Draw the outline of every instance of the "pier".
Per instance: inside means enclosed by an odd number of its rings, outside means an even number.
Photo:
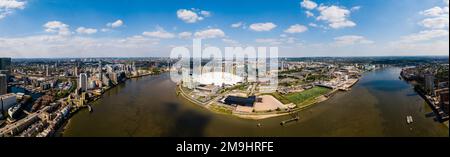
[[[298,113],[296,112],[291,112],[290,114],[292,118],[285,120],[280,122],[281,127],[282,126],[286,124],[291,122],[298,121],[300,118]]]

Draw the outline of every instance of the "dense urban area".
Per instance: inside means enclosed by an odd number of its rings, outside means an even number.
[[[403,68],[398,78],[408,82],[433,110],[439,123],[448,123],[448,106],[449,68],[448,57],[324,57],[312,58],[278,58],[277,67],[256,76],[276,77],[276,89],[268,90],[273,80],[257,77],[251,78],[247,73],[238,73],[239,69],[246,69],[250,66],[259,64],[249,62],[241,63],[233,61],[222,61],[222,67],[226,64],[231,65],[230,72],[218,72],[204,65],[199,76],[191,73],[179,82],[175,91],[178,96],[213,112],[248,119],[263,119],[283,115],[292,115],[292,119],[282,121],[281,125],[298,120],[297,111],[303,110],[317,103],[325,101],[336,93],[349,91],[359,80],[365,72],[393,66]],[[91,103],[101,98],[103,93],[121,83],[125,83],[127,79],[170,72],[181,73],[185,70],[190,71],[181,67],[171,66],[177,61],[166,58],[86,58],[64,59],[22,59],[0,58],[0,98],[1,102],[0,123],[0,137],[40,137],[57,136],[58,130],[75,114],[80,110],[84,109],[94,112]],[[415,122],[411,116],[406,116],[405,123],[411,123]]]
[[[0,136],[42,137],[53,136],[57,131],[71,116],[81,109],[87,109],[92,112],[90,103],[99,99],[104,92],[117,85],[123,83],[128,79],[142,76],[158,74],[167,70],[167,59],[154,59],[150,60],[144,59],[38,59],[23,59],[11,60],[11,58],[0,58],[0,65],[1,72],[0,77],[0,98],[1,102],[0,123]]]

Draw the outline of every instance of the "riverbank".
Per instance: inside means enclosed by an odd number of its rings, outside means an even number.
[[[302,111],[316,104],[323,102],[327,100],[334,95],[334,93],[338,92],[339,90],[338,89],[334,89],[329,92],[320,95],[315,97],[310,100],[306,100],[300,104],[294,104],[298,106],[294,108],[287,108],[283,110],[276,111],[262,112],[258,112],[246,113],[233,111],[232,109],[226,110],[217,110],[210,107],[214,102],[214,100],[211,101],[205,104],[201,103],[197,102],[199,101],[193,100],[185,93],[180,85],[177,85],[175,91],[177,95],[182,97],[182,99],[186,100],[192,103],[202,107],[210,111],[211,112],[218,114],[229,115],[237,117],[244,119],[256,120],[260,120],[277,117],[284,116]],[[359,81],[355,81],[352,85],[347,88],[350,88]],[[288,105],[290,104],[286,104],[284,105]],[[279,101],[281,100],[276,99]]]
[[[83,109],[72,117],[64,132],[63,137],[244,137],[376,137],[448,137],[448,128],[423,115],[431,112],[420,96],[414,93],[413,89],[404,82],[398,79],[398,68],[387,68],[366,73],[354,87],[349,92],[337,92],[327,100],[311,106],[299,112],[300,120],[281,126],[280,122],[290,119],[292,115],[279,116],[257,120],[212,112],[177,95],[175,91],[177,87],[175,83],[170,80],[170,75],[166,73],[161,75],[145,77],[130,81],[103,94],[102,98],[93,105],[95,111],[91,113]],[[406,124],[405,115],[411,115],[414,119],[414,124]]]

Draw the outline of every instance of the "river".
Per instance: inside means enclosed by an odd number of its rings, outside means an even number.
[[[426,116],[431,110],[421,97],[414,91],[412,86],[398,78],[401,68],[387,68],[365,73],[359,82],[353,87],[351,91],[338,93],[328,100],[300,112],[300,120],[284,126],[278,124],[283,120],[287,120],[289,116],[284,116],[261,120],[248,120],[226,115],[215,114],[191,103],[187,102],[176,96],[175,89],[175,84],[171,82],[168,74],[132,79],[106,92],[101,99],[92,104],[94,112],[90,113],[86,110],[82,110],[72,117],[63,132],[63,136],[90,137],[119,136],[148,137],[166,137],[231,136],[245,137],[250,136],[273,136],[277,137],[286,136],[353,136],[396,136],[405,137],[440,136],[449,137],[449,129],[442,124],[434,121],[432,117]],[[406,115],[411,115],[414,120],[414,124],[406,124]],[[261,122],[261,127],[256,126]]]

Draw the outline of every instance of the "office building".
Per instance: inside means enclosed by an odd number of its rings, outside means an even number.
[[[17,101],[16,94],[3,94],[5,95],[0,95],[0,108],[2,113],[3,113],[9,109],[11,107],[17,103]]]
[[[8,85],[7,79],[7,75],[3,74],[0,74],[0,95],[8,94],[7,93],[7,83]]]
[[[10,74],[11,71],[10,67],[11,65],[11,58],[0,58],[0,70],[5,70],[9,71]]]
[[[86,92],[88,88],[88,81],[87,74],[85,73],[81,73],[79,77],[79,89],[81,89],[81,92]]]
[[[427,74],[423,77],[425,77],[425,88],[426,92],[428,92],[430,94],[434,95],[434,79],[435,79],[433,75],[431,74]]]

